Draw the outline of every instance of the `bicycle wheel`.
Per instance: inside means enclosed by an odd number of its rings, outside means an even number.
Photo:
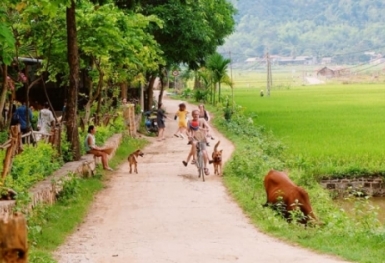
[[[197,151],[197,154],[196,163],[198,170],[198,177],[200,178],[202,175],[202,180],[205,181],[204,166],[204,161],[203,152],[200,150],[201,148],[199,144]]]

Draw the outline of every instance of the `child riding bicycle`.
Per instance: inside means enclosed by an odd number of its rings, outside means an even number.
[[[206,132],[205,125],[208,125],[204,119],[199,119],[199,111],[195,109],[192,113],[192,120],[188,121],[187,127],[187,131],[186,133],[191,143],[191,148],[186,160],[182,162],[186,167],[192,156],[193,158],[192,164],[195,164],[196,160],[195,159],[196,154],[196,150],[198,142],[202,142],[200,144],[201,148],[199,149],[203,152],[204,162],[204,171],[205,175],[209,175],[209,169],[207,168],[207,164],[209,161],[209,157],[206,148]]]

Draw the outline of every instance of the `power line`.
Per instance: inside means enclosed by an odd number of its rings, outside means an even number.
[[[379,63],[366,68],[353,72],[356,73],[364,71],[374,67],[378,67],[377,66],[385,63],[385,61]]]

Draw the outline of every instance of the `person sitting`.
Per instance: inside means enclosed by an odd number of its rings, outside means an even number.
[[[108,153],[104,152],[102,147],[100,147],[96,146],[95,141],[95,137],[96,129],[93,124],[88,127],[88,133],[85,139],[85,147],[86,153],[91,154],[92,154],[96,157],[101,157],[102,161],[103,169],[106,170],[113,171],[113,169],[109,167],[108,162]]]
[[[209,175],[209,169],[207,168],[207,164],[210,160],[209,159],[208,153],[206,149],[206,132],[204,128],[206,123],[207,122],[203,119],[199,119],[199,111],[195,109],[192,113],[192,120],[188,121],[187,127],[187,131],[186,133],[191,143],[191,148],[186,160],[187,161],[182,161],[182,162],[186,167],[189,162],[192,156],[193,160],[191,164],[195,164],[196,160],[195,160],[197,144],[199,142],[205,142],[201,144],[204,160],[204,171],[206,175]]]

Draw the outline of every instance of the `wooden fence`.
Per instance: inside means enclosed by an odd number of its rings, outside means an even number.
[[[4,143],[0,146],[0,150],[5,150],[6,152],[5,157],[3,161],[3,169],[1,173],[1,178],[0,185],[4,180],[6,176],[9,172],[11,167],[14,156],[22,152],[23,150],[23,145],[35,145],[39,141],[44,141],[51,144],[61,154],[61,132],[65,126],[65,122],[61,122],[51,129],[51,133],[44,133],[39,131],[35,131],[31,130],[29,133],[21,134],[20,125],[11,126],[10,131],[10,138]],[[107,126],[111,121],[114,122],[119,115],[117,114],[104,114],[102,117],[98,116],[94,116],[86,123],[84,119],[80,117],[80,127],[83,132],[85,131],[87,125],[91,123],[98,125],[103,124],[101,125]],[[133,111],[133,108],[130,110]]]
[[[1,180],[0,185],[2,181],[3,182],[10,170],[14,156],[21,153],[23,150],[23,145],[28,144],[36,145],[37,141],[44,141],[47,143],[51,143],[60,153],[61,131],[64,124],[60,124],[51,129],[51,133],[45,133],[31,130],[30,132],[21,135],[20,125],[15,125],[10,127],[10,138],[4,143],[0,146],[0,150],[5,150],[6,152],[5,157],[3,161],[3,169],[1,173]]]

